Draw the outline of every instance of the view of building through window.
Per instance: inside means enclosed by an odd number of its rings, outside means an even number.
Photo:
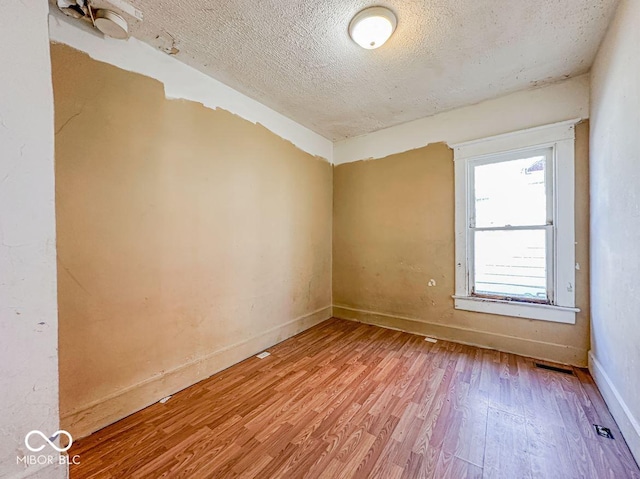
[[[503,297],[513,299],[546,302],[550,300],[547,285],[548,265],[547,237],[551,232],[547,193],[546,182],[547,155],[536,151],[536,155],[518,159],[477,165],[473,172],[475,223],[473,230],[474,255],[473,280],[475,295]]]

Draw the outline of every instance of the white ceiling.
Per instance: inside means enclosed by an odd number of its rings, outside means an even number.
[[[177,58],[278,111],[332,140],[338,140],[363,134],[497,96],[584,73],[589,69],[617,2],[612,0],[384,0],[380,3],[361,0],[127,0],[144,13],[142,24],[129,17],[133,36],[162,49],[178,48]],[[362,8],[381,4],[390,7],[398,17],[398,30],[384,46],[376,50],[363,50],[348,37],[349,20]],[[93,4],[104,4],[106,0],[95,0]]]

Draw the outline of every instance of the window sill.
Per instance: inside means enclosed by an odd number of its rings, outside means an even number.
[[[455,309],[492,314],[531,319],[571,324],[575,324],[576,318],[576,313],[580,311],[578,308],[566,307],[544,304],[524,303],[509,301],[454,295],[454,304]]]

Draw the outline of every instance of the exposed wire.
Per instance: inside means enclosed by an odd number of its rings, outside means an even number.
[[[91,5],[90,6],[89,0],[87,0],[86,3],[88,10],[92,23],[93,26],[96,27],[95,22]]]

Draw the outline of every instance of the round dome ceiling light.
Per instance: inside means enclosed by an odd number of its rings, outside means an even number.
[[[95,27],[99,30],[106,36],[118,39],[127,39],[129,35],[128,32],[128,26],[126,21],[123,17],[112,11],[103,9],[96,10],[94,23]]]
[[[361,11],[354,16],[349,26],[349,33],[351,37],[357,44],[366,49],[375,49],[381,46],[388,40],[395,30],[397,25],[397,21],[396,17],[392,11],[384,7],[371,7]]]

